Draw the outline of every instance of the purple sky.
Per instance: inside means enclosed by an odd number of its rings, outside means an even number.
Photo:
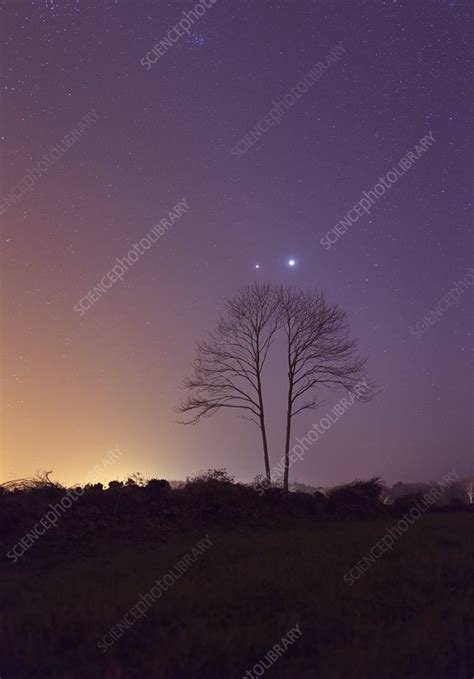
[[[173,408],[180,396],[179,385],[190,367],[196,342],[213,327],[224,298],[256,279],[322,289],[346,310],[354,333],[369,356],[368,370],[382,389],[376,401],[350,409],[291,470],[292,479],[319,486],[379,474],[388,481],[441,478],[454,467],[461,476],[472,471],[472,234],[472,148],[469,141],[471,3],[456,0],[421,3],[405,0],[348,2],[323,0],[216,1],[149,66],[139,63],[195,5],[191,3],[119,0],[102,2],[38,0],[34,2],[0,2],[2,57],[2,190],[0,206],[3,283],[2,332],[3,356],[3,480],[51,469],[59,481],[79,481],[116,443],[124,453],[109,477],[139,471],[147,476],[182,478],[206,467],[224,467],[246,481],[263,471],[258,431],[246,421],[225,413],[189,429],[177,424]],[[81,317],[73,306],[184,197],[190,209]],[[429,133],[435,141],[328,250],[320,240]],[[324,71],[283,114],[240,159],[230,151],[320,62],[326,63]],[[267,380],[272,465],[278,463],[283,452],[284,394],[276,396],[284,378],[273,366]],[[30,191],[14,188],[93,109],[98,116],[44,173],[37,172]],[[340,394],[321,409],[294,420],[294,436],[301,436],[331,408]],[[412,329],[441,302],[436,319],[422,334]],[[342,44],[340,56],[327,66],[327,54]],[[458,280],[460,293],[447,297]]]

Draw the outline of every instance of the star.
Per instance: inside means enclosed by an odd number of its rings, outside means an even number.
[[[206,43],[206,39],[204,35],[196,34],[195,33],[191,35],[191,41],[193,45],[197,47],[201,47]]]
[[[288,265],[291,267],[294,267],[296,264],[296,260],[292,258],[291,257],[288,261]]]

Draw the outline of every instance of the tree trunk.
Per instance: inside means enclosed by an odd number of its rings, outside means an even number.
[[[290,438],[291,430],[292,408],[292,385],[290,384],[288,395],[287,415],[286,428],[285,444],[284,457],[284,479],[283,486],[284,492],[289,492],[289,456]]]
[[[269,485],[271,484],[271,475],[269,459],[265,420],[263,398],[261,380],[259,372],[257,378],[258,393],[260,416],[259,415],[262,439],[264,459],[265,471],[266,478]]]
[[[260,417],[260,425],[262,437],[263,448],[265,469],[265,473],[267,481],[270,486],[271,483],[271,475],[269,459],[268,450],[268,446],[266,432],[265,422],[263,414]]]

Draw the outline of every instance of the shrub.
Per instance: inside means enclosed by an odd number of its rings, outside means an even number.
[[[212,469],[209,469],[205,472],[201,472],[194,477],[187,477],[186,484],[204,483],[213,482],[223,483],[230,484],[234,484],[235,480],[233,476],[230,476],[225,468],[216,468]]]
[[[167,480],[161,479],[150,479],[146,485],[145,490],[147,494],[153,497],[161,496],[165,493],[171,490],[170,484]]]
[[[421,491],[410,493],[397,497],[390,506],[390,510],[393,515],[398,517],[410,511],[413,507],[418,506],[422,508],[426,511],[423,501],[425,493]]]
[[[331,489],[327,495],[327,507],[330,514],[339,518],[372,518],[385,515],[385,508],[382,500],[383,484],[379,477],[374,477],[368,480],[356,480],[349,484],[341,485]]]

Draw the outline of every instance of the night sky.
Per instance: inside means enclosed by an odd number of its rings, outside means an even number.
[[[469,142],[470,3],[459,0],[420,1],[408,0],[218,0],[148,68],[139,62],[195,5],[174,0],[20,1],[0,3],[2,56],[1,89],[2,355],[2,480],[35,475],[36,470],[52,470],[56,480],[82,483],[91,468],[116,444],[124,454],[102,480],[139,471],[149,477],[180,479],[209,467],[223,467],[243,481],[263,472],[258,429],[227,412],[191,428],[180,425],[174,408],[182,394],[180,384],[190,369],[196,342],[212,329],[225,299],[245,284],[260,280],[322,289],[348,313],[351,327],[369,358],[367,369],[381,389],[375,401],[351,408],[291,470],[291,479],[319,486],[379,474],[388,482],[437,479],[455,467],[460,476],[472,472],[472,282],[422,334],[412,330],[466,274],[472,266],[471,152]],[[320,241],[374,185],[430,132],[436,141],[329,250]],[[82,316],[73,307],[184,197],[189,208]],[[244,155],[230,153],[244,136],[338,44],[345,51]],[[284,394],[276,395],[285,378],[283,366],[266,377],[272,464],[277,464],[283,452]],[[81,134],[68,149],[7,206],[5,199],[45,155],[82,124]],[[294,421],[293,436],[303,436],[343,394],[330,397],[327,405]],[[94,110],[94,123],[80,122]]]

